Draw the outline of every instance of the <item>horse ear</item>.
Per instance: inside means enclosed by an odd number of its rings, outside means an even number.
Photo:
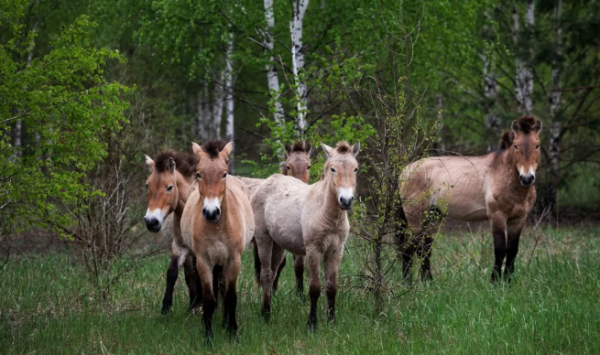
[[[359,153],[360,149],[360,142],[358,142],[354,144],[352,148],[353,155],[355,156]]]
[[[232,151],[233,149],[233,142],[228,142],[221,151],[220,154],[224,154],[225,156],[226,159]]]
[[[305,141],[304,144],[304,149],[309,156],[310,156],[312,149],[312,147],[309,141]]]
[[[195,155],[199,157],[200,152],[202,152],[203,151],[200,145],[194,142],[192,142],[192,148]]]
[[[539,134],[539,133],[542,129],[542,122],[539,120],[537,120],[534,126],[534,131]]]
[[[151,173],[154,169],[155,163],[149,156],[145,155],[145,162],[148,167],[150,170]]]
[[[515,135],[516,137],[517,132],[521,131],[520,130],[520,127],[518,121],[516,120],[514,121],[513,121],[511,125],[511,129]]]
[[[332,148],[326,144],[325,143],[321,143],[321,147],[325,153],[325,157],[330,158],[333,153],[333,148]]]
[[[166,168],[166,170],[170,171],[174,173],[176,168],[176,164],[174,159],[172,158],[174,157],[170,157],[167,161]]]
[[[289,142],[287,142],[284,147],[285,152],[286,154],[290,154],[291,152],[291,148],[292,148]]]

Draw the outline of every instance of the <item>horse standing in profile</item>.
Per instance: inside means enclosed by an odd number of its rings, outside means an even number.
[[[168,150],[157,154],[154,160],[145,155],[146,163],[151,173],[146,182],[148,207],[144,219],[147,229],[152,232],[161,232],[172,239],[172,252],[171,261],[167,272],[165,293],[163,299],[161,312],[165,314],[169,312],[172,306],[173,294],[174,287],[178,277],[179,269],[183,266],[190,299],[190,308],[195,308],[200,304],[201,300],[200,280],[196,271],[193,253],[183,240],[181,228],[183,210],[189,195],[193,188],[192,184],[195,178],[197,159],[194,155]]]
[[[327,158],[324,168],[324,179],[312,185],[307,185],[296,179],[277,174],[270,177],[260,185],[251,200],[255,215],[256,225],[255,240],[257,247],[260,264],[255,263],[255,267],[259,267],[260,281],[262,288],[262,314],[268,322],[270,315],[273,277],[285,255],[285,249],[295,255],[306,255],[309,278],[310,311],[308,321],[310,327],[314,331],[317,325],[317,303],[321,293],[320,264],[324,260],[328,321],[335,320],[335,302],[337,290],[337,276],[350,226],[347,213],[353,204],[358,163],[355,157],[360,149],[358,143],[351,147],[345,142],[339,142],[335,148],[322,144]]]
[[[196,176],[198,187],[189,198],[184,210],[183,219],[191,218],[192,249],[196,257],[196,266],[201,280],[203,300],[203,318],[207,339],[212,339],[212,319],[217,303],[221,278],[224,278],[223,324],[234,337],[238,328],[236,317],[237,299],[236,283],[241,267],[241,254],[254,235],[254,215],[243,184],[238,178],[228,175],[228,158],[233,146],[231,142],[226,144],[222,141],[209,141],[201,147],[193,142],[193,150],[198,159]],[[183,233],[188,235],[189,231]]]
[[[514,263],[518,252],[520,235],[528,214],[536,201],[535,176],[540,163],[540,141],[539,134],[543,124],[533,116],[523,116],[511,124],[512,131],[504,134],[501,141],[501,150],[482,156],[473,157],[447,156],[426,158],[409,165],[402,174],[401,194],[404,202],[404,210],[408,223],[408,228],[399,227],[396,232],[399,251],[403,258],[404,277],[408,277],[415,252],[422,257],[421,276],[425,279],[431,279],[430,257],[433,240],[432,234],[439,226],[439,221],[445,209],[448,216],[455,219],[470,222],[490,220],[493,235],[495,260],[491,278],[495,282],[501,278],[503,262],[505,258],[504,278],[509,280],[514,272]]]

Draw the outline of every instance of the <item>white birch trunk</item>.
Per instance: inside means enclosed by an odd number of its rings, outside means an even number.
[[[498,85],[497,76],[492,63],[488,45],[490,38],[493,38],[492,30],[487,23],[491,23],[492,19],[490,15],[491,8],[485,10],[485,16],[486,24],[482,27],[486,42],[482,56],[484,89],[485,107],[485,124],[487,133],[495,137],[499,136],[501,128],[501,124],[496,112],[495,107],[498,91]],[[494,149],[493,145],[488,145],[488,152]]]
[[[265,18],[267,23],[264,34],[264,41],[263,45],[265,49],[270,55],[269,62],[266,66],[268,85],[270,93],[274,104],[275,110],[273,113],[274,119],[278,124],[283,125],[284,123],[284,111],[279,97],[280,93],[280,87],[275,64],[275,59],[272,52],[274,47],[273,38],[274,19],[273,6],[273,0],[264,0]]]
[[[552,61],[551,78],[552,76],[552,90],[550,100],[550,117],[551,121],[550,132],[550,139],[549,154],[551,178],[551,194],[552,204],[555,205],[557,197],[557,185],[559,181],[560,147],[560,140],[561,126],[558,117],[561,106],[562,95],[561,88],[562,43],[562,30],[560,20],[562,12],[562,0],[556,0],[554,15],[554,32],[553,45],[554,57]]]
[[[230,32],[228,42],[226,56],[226,70],[227,72],[225,80],[225,85],[226,95],[225,99],[226,103],[225,107],[226,115],[226,141],[234,141],[234,108],[233,87],[234,83],[233,70],[233,53],[234,37],[233,32]],[[234,174],[234,156],[230,154],[230,172]],[[234,148],[235,150],[235,143]]]
[[[210,139],[210,125],[210,121],[212,116],[210,111],[209,98],[209,94],[208,83],[203,79],[203,84],[202,90],[198,98],[197,111],[198,109],[197,128],[198,136],[201,141],[204,141]]]
[[[220,139],[221,135],[220,133],[223,114],[224,99],[227,94],[227,89],[222,86],[225,81],[227,73],[227,68],[228,64],[226,63],[223,69],[219,78],[219,82],[215,84],[213,92],[214,100],[212,123],[214,139]]]
[[[306,121],[305,117],[307,109],[306,87],[306,83],[303,77],[305,60],[304,61],[303,44],[302,40],[303,34],[303,22],[306,9],[310,0],[292,0],[293,18],[290,22],[290,28],[292,47],[291,45],[292,57],[292,66],[295,82],[297,87],[296,91],[297,113],[297,133],[303,134],[306,127]]]
[[[525,21],[527,36],[527,40],[525,44],[530,47],[525,51],[519,47],[526,47],[521,44],[520,34],[519,17],[516,8],[513,12],[513,38],[517,52],[516,61],[515,92],[515,96],[518,106],[518,111],[522,114],[530,114],[533,110],[532,96],[533,94],[533,76],[531,68],[531,61],[533,57],[533,47],[532,34],[534,30],[535,8],[534,0],[528,0]],[[528,52],[527,58],[520,57],[526,52]]]

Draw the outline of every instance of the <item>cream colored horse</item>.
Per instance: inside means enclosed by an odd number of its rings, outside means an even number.
[[[308,184],[310,176],[311,161],[310,156],[312,150],[311,145],[308,141],[298,141],[292,145],[288,144],[285,145],[285,152],[284,161],[280,166],[281,174],[294,177],[303,182]],[[304,256],[293,255],[294,261],[294,270],[298,294],[303,298],[304,294],[303,278],[304,274]],[[247,178],[241,177],[242,182],[245,184],[251,197],[265,179]],[[282,271],[286,264],[285,256],[277,271],[273,284],[273,290],[276,291],[278,286],[278,282]],[[260,258],[258,258],[256,244],[254,244],[255,262],[259,263],[254,270],[260,270]],[[255,276],[257,280],[261,279],[259,274]]]
[[[317,322],[317,303],[321,292],[320,273],[320,262],[324,260],[328,319],[332,322],[335,318],[335,301],[337,290],[337,276],[350,226],[347,213],[353,204],[358,163],[355,157],[359,150],[359,143],[351,147],[345,142],[341,142],[334,148],[323,144],[322,146],[328,158],[324,168],[324,179],[312,185],[307,185],[296,179],[277,174],[272,176],[261,184],[251,200],[255,215],[256,225],[255,239],[260,260],[260,281],[263,293],[262,304],[262,314],[268,321],[270,314],[273,277],[287,250],[296,255],[306,255],[309,278],[310,313],[308,322],[312,330],[316,330]]]
[[[398,247],[404,261],[404,276],[408,277],[413,257],[416,251],[423,259],[421,274],[423,278],[431,278],[430,256],[433,240],[431,236],[439,224],[437,220],[443,213],[454,219],[471,222],[490,220],[494,239],[495,260],[491,280],[496,281],[500,278],[503,262],[506,257],[504,276],[508,280],[514,271],[514,263],[518,250],[520,235],[528,214],[536,201],[535,176],[540,163],[540,139],[538,135],[542,127],[541,121],[532,116],[523,116],[511,124],[512,133],[504,135],[500,150],[483,156],[470,157],[450,156],[426,158],[409,165],[402,174],[401,192],[410,233],[400,228],[397,232]]]
[[[144,220],[148,230],[152,232],[158,232],[172,239],[172,253],[170,265],[167,271],[166,286],[161,312],[165,314],[169,312],[172,306],[173,292],[180,268],[184,266],[185,279],[189,290],[190,308],[198,306],[201,301],[200,281],[197,274],[193,254],[183,240],[181,232],[181,220],[185,204],[192,189],[195,178],[197,159],[194,155],[169,150],[157,153],[154,160],[146,155],[146,163],[151,173],[146,182],[148,207]]]
[[[232,336],[236,336],[238,327],[236,318],[237,298],[236,284],[241,266],[241,254],[254,235],[254,215],[243,184],[238,178],[228,175],[228,156],[233,147],[231,142],[226,144],[222,141],[209,141],[201,147],[193,142],[193,149],[198,158],[196,178],[198,187],[189,198],[183,213],[183,221],[191,219],[192,223],[184,223],[185,228],[190,228],[192,232],[184,230],[183,234],[192,236],[191,245],[196,257],[196,266],[201,279],[203,300],[203,318],[207,339],[213,338],[212,319],[217,303],[218,288],[220,284],[220,278],[224,278],[225,292],[223,306],[223,322]]]

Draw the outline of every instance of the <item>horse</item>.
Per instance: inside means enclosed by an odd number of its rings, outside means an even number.
[[[191,227],[191,245],[196,258],[196,265],[201,281],[203,301],[203,319],[207,341],[213,338],[212,319],[217,303],[218,290],[222,280],[225,288],[223,306],[223,326],[227,328],[231,336],[237,336],[238,327],[236,318],[237,298],[236,284],[241,266],[241,254],[254,235],[255,224],[253,212],[243,183],[235,177],[228,175],[228,157],[233,147],[232,143],[219,140],[212,140],[205,143],[202,147],[192,142],[193,150],[198,159],[196,170],[197,188],[190,196],[183,212],[183,220],[191,219],[192,223],[184,227]],[[189,235],[190,231],[185,229],[184,235]]]
[[[255,240],[257,247],[260,264],[255,263],[255,267],[260,266],[260,270],[255,270],[260,276],[260,282],[262,289],[262,315],[268,323],[270,317],[273,275],[284,257],[286,250],[295,255],[305,255],[309,277],[310,309],[308,323],[311,330],[315,331],[317,326],[317,303],[321,293],[320,272],[320,262],[324,259],[328,321],[335,321],[335,301],[337,290],[337,276],[350,226],[347,214],[353,204],[358,166],[356,158],[360,147],[359,142],[350,147],[346,142],[339,142],[334,149],[322,143],[327,159],[324,168],[324,178],[313,185],[307,185],[296,179],[278,174],[273,175],[260,185],[251,200],[256,222]]]
[[[197,159],[194,155],[168,150],[157,153],[154,160],[145,155],[145,161],[150,171],[150,175],[146,181],[148,207],[144,219],[147,229],[152,232],[161,232],[172,239],[172,246],[171,261],[167,271],[165,293],[163,299],[161,313],[165,314],[170,311],[173,301],[173,290],[178,277],[179,269],[184,266],[185,279],[189,291],[190,309],[196,308],[200,303],[202,297],[199,289],[200,283],[196,270],[194,257],[190,249],[183,240],[181,232],[181,221],[185,204],[192,189],[195,178]]]
[[[283,175],[292,176],[305,183],[308,184],[310,176],[311,161],[310,156],[312,148],[308,141],[298,141],[291,145],[286,142],[284,161],[280,166],[280,173]],[[304,256],[293,255],[294,262],[293,266],[296,280],[296,290],[302,299],[304,296],[304,287],[303,283],[304,269]],[[240,178],[246,186],[249,192],[250,198],[254,193],[258,187],[266,179],[246,178]],[[277,270],[273,284],[273,291],[277,290],[279,278],[283,269],[286,265],[286,259],[285,256]],[[255,262],[261,263],[259,257],[258,259],[256,244],[254,243]],[[261,275],[255,275],[258,281]],[[255,268],[260,270],[260,264]]]
[[[433,239],[432,235],[439,227],[441,216],[446,215],[454,219],[470,222],[489,220],[492,228],[495,260],[491,277],[493,283],[501,280],[503,263],[505,258],[504,279],[509,282],[514,272],[514,264],[518,252],[520,235],[529,213],[536,201],[535,181],[541,158],[539,134],[543,125],[535,116],[523,116],[511,123],[511,131],[503,133],[499,150],[483,156],[468,157],[456,156],[445,156],[425,158],[408,165],[401,175],[401,194],[404,203],[403,207],[408,226],[400,226],[396,231],[396,240],[399,254],[403,259],[403,271],[405,279],[409,277],[410,269],[415,251],[423,259],[421,267],[421,278],[432,279],[430,261]]]

